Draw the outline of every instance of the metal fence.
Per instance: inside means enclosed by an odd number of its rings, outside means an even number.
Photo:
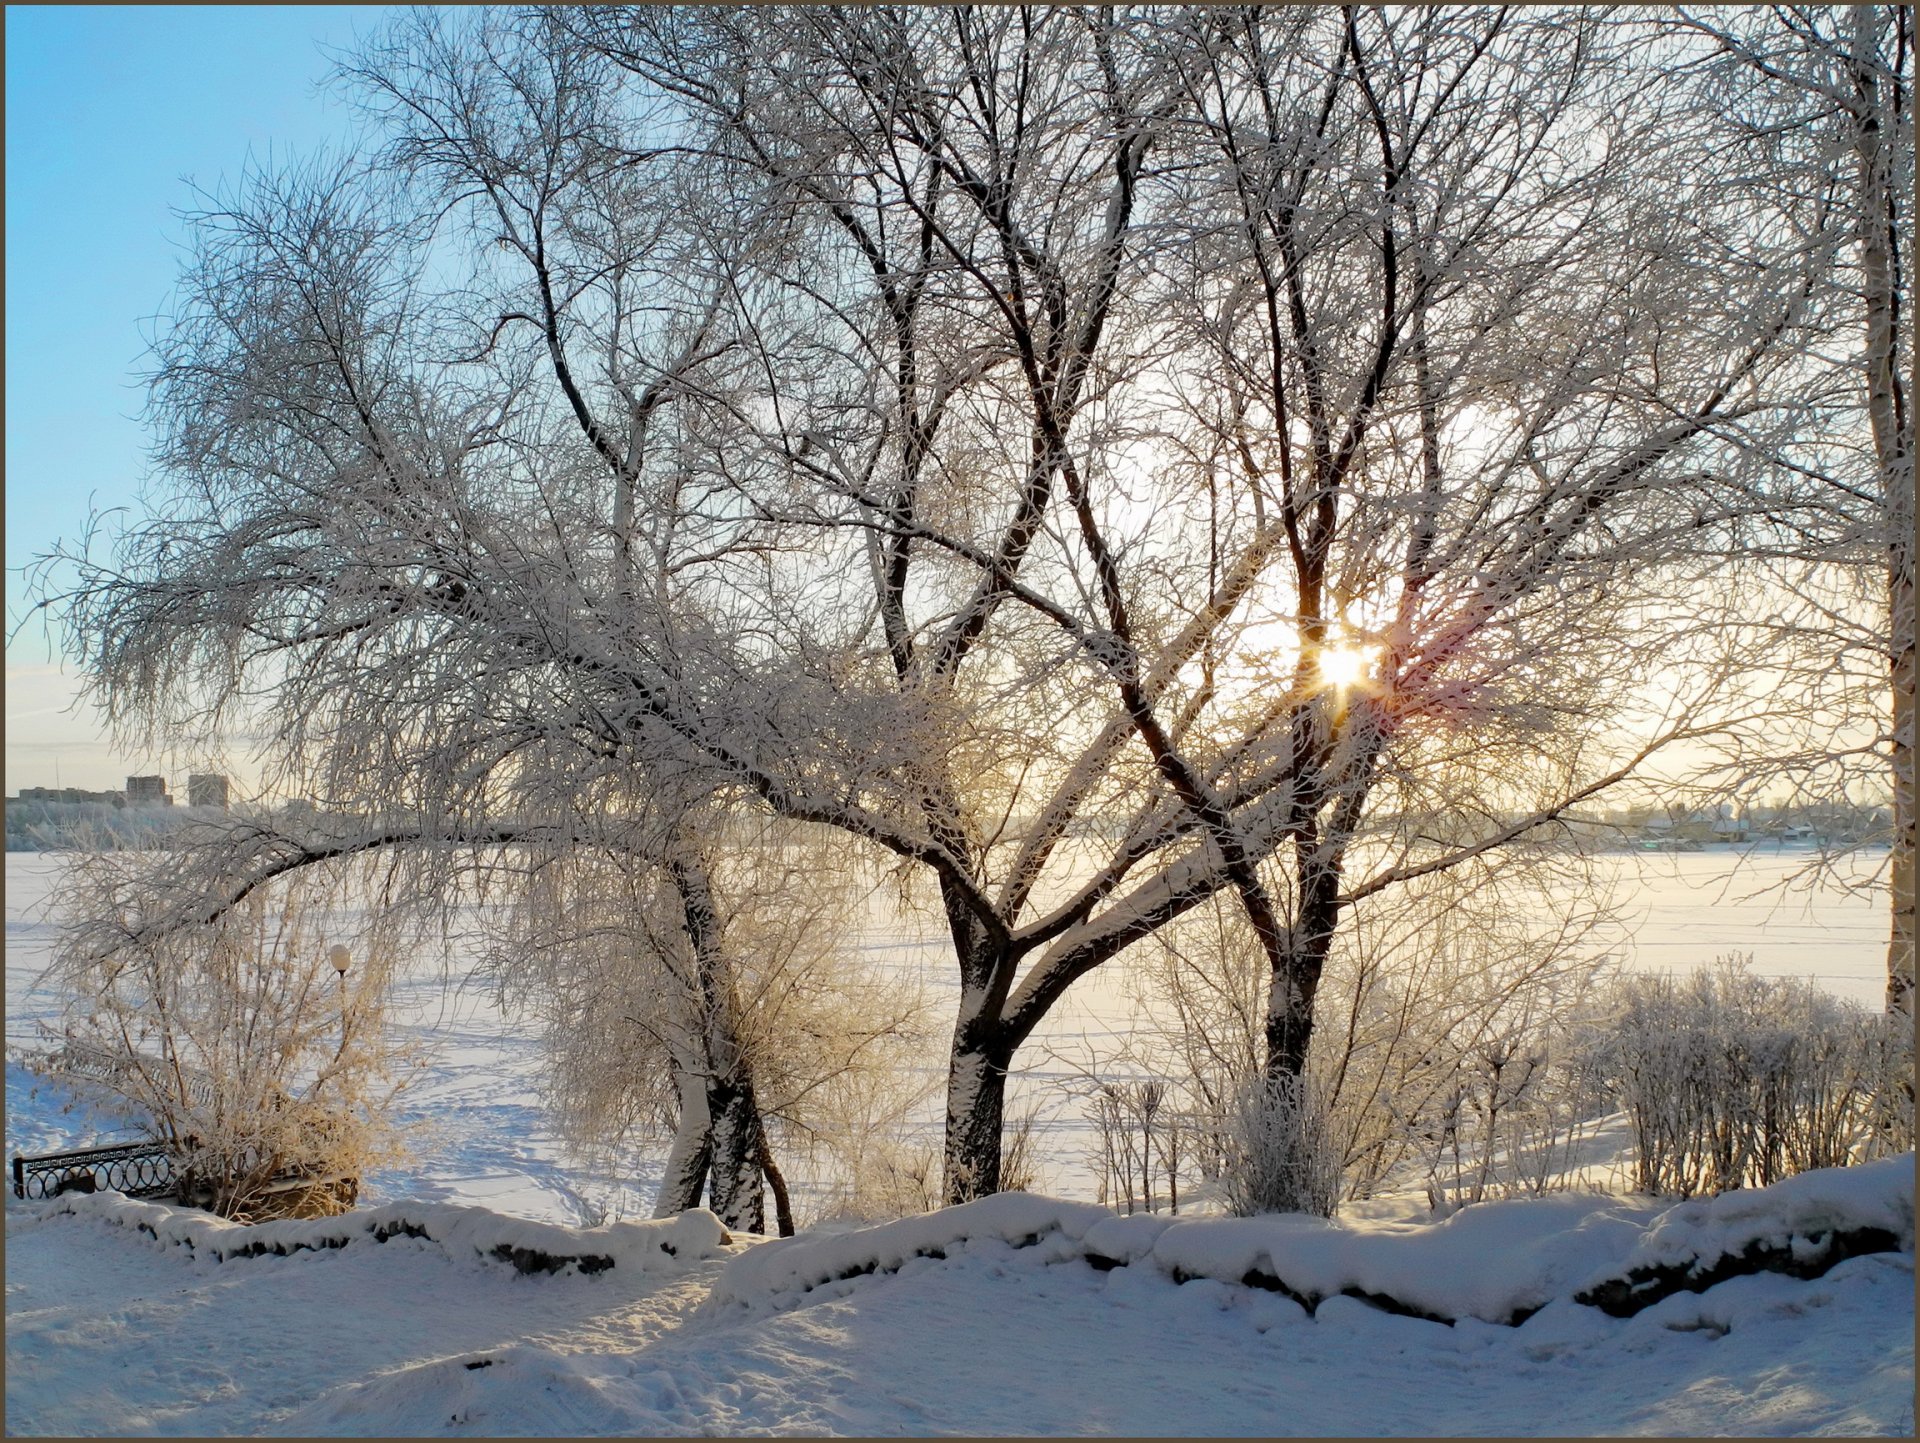
[[[45,1067],[97,1081],[117,1091],[124,1091],[127,1078],[141,1075],[162,1078],[177,1075],[191,1101],[205,1107],[215,1106],[215,1087],[211,1078],[192,1069],[172,1069],[161,1059],[145,1055],[131,1056],[117,1054],[70,1039],[47,1057]]]
[[[111,1188],[136,1199],[171,1194],[175,1185],[174,1158],[162,1144],[147,1141],[30,1157],[16,1155],[12,1161],[14,1196],[27,1200],[47,1199],[68,1192],[92,1192]]]

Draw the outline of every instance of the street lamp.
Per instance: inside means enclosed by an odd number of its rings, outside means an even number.
[[[328,949],[328,960],[339,978],[340,989],[341,1041],[336,1060],[343,1055],[347,1040],[348,1016],[345,977],[352,963],[349,949],[344,945],[335,943]]]

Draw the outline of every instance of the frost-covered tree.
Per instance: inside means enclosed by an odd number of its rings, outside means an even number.
[[[719,927],[698,844],[679,845],[672,828],[614,811],[585,820],[578,802],[598,778],[676,780],[683,796],[724,784],[694,767],[698,746],[634,751],[630,695],[613,658],[623,647],[654,659],[676,606],[675,573],[689,555],[720,568],[737,559],[726,519],[701,516],[699,497],[634,504],[635,475],[605,479],[596,457],[540,456],[551,417],[527,380],[526,355],[471,347],[417,285],[423,238],[391,193],[358,185],[364,173],[345,166],[254,178],[246,192],[197,218],[201,247],[161,350],[154,400],[161,463],[179,484],[168,504],[122,538],[116,569],[82,570],[69,618],[91,651],[101,695],[120,725],[208,734],[265,699],[269,788],[318,798],[329,822],[315,833],[232,823],[219,843],[197,851],[212,909],[238,904],[259,885],[342,856],[394,853],[426,900],[482,870],[472,850],[550,853],[613,841],[634,866],[670,877],[707,1005],[701,1038],[710,1065],[697,1072],[716,1206],[735,1226],[760,1227],[760,1175],[772,1172],[724,974],[708,942]],[[689,303],[648,338],[667,358],[637,406],[660,410],[701,359],[710,276],[674,292]],[[601,655],[582,654],[568,635],[597,591]],[[627,437],[643,456],[645,427]]]
[[[778,380],[773,415],[755,414],[777,476],[816,493],[786,518],[858,534],[875,618],[899,692],[933,725],[963,727],[917,772],[928,833],[992,884],[990,916],[960,877],[941,874],[963,983],[949,1112],[951,1177],[982,1176],[1010,1053],[1071,982],[1218,890],[1237,896],[1270,963],[1267,1066],[1283,1074],[1304,1066],[1320,975],[1344,908],[1516,840],[1627,775],[1664,744],[1714,729],[1698,686],[1664,714],[1633,689],[1690,657],[1660,608],[1701,621],[1688,537],[1727,523],[1744,498],[1690,484],[1726,430],[1771,415],[1807,279],[1803,252],[1743,234],[1736,195],[1601,16],[1276,13],[1206,12],[592,13],[571,22],[586,40],[708,117],[710,163],[773,185],[812,226],[805,248],[755,257],[780,297],[754,338]],[[1022,773],[965,771],[970,731],[998,755],[1019,735]],[[1351,850],[1369,814],[1388,823],[1358,877]],[[1700,645],[1695,681],[1734,668]]]
[[[1871,741],[1851,751],[1811,741],[1791,763],[1808,787],[1844,788],[1863,779],[1871,791],[1890,790],[1892,800],[1887,1011],[1913,1016],[1914,424],[1909,386],[1912,373],[1913,18],[1909,6],[1859,5],[1684,11],[1662,23],[1681,38],[1673,63],[1700,86],[1703,113],[1752,166],[1757,205],[1831,256],[1816,294],[1822,324],[1805,351],[1810,401],[1798,425],[1769,448],[1780,469],[1778,529],[1748,536],[1751,549],[1782,553],[1809,568],[1794,579],[1807,601],[1782,649],[1796,639],[1815,653],[1808,670],[1839,673],[1852,683],[1856,725]],[[1875,595],[1863,605],[1818,572],[1844,569],[1866,579]],[[1835,690],[1816,674],[1802,681],[1810,695]],[[1816,722],[1836,731],[1831,707]]]
[[[374,812],[410,806],[439,826],[539,825],[587,770],[820,826],[893,857],[937,891],[961,984],[947,1069],[946,1196],[997,1188],[1005,1079],[1018,1049],[1074,983],[1215,896],[1241,908],[1268,968],[1263,1067],[1283,1079],[1303,1071],[1334,936],[1372,898],[1533,837],[1670,746],[1724,730],[1744,637],[1697,547],[1747,506],[1730,437],[1789,404],[1811,253],[1745,224],[1737,175],[1697,144],[1677,92],[1600,12],[1547,10],[605,9],[412,17],[345,69],[387,143],[376,158],[205,216],[187,305],[162,342],[158,405],[168,505],[72,587],[68,617],[99,697],[121,718],[207,726],[256,697],[271,702],[274,747],[308,792]]]

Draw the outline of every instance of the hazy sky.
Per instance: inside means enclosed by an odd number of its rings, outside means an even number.
[[[174,768],[165,759],[122,756],[106,745],[91,718],[62,714],[72,692],[37,621],[22,627],[25,597],[21,567],[61,539],[80,535],[90,509],[127,504],[138,495],[145,465],[139,377],[151,318],[165,310],[185,231],[174,212],[194,204],[189,180],[210,189],[237,177],[249,158],[299,154],[351,139],[355,123],[346,106],[319,85],[331,65],[324,47],[346,47],[380,27],[393,6],[8,7],[5,17],[6,143],[6,611],[8,617],[5,791],[59,782],[93,788],[118,787],[129,772]]]

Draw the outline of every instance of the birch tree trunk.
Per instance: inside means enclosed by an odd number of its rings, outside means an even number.
[[[1882,477],[1887,532],[1890,645],[1892,811],[1891,910],[1886,1003],[1887,1013],[1911,1018],[1913,1010],[1915,900],[1913,854],[1915,831],[1913,800],[1914,680],[1914,470],[1911,416],[1900,370],[1898,327],[1905,307],[1897,246],[1900,228],[1893,148],[1899,144],[1902,107],[1898,67],[1884,65],[1886,8],[1864,4],[1853,8],[1854,149],[1860,206],[1858,219],[1866,321],[1865,361],[1867,401],[1877,463]],[[1894,24],[1905,27],[1905,15],[1894,15]]]

